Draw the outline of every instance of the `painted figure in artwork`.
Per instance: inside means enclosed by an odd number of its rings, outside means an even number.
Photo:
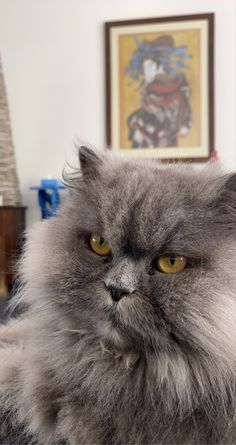
[[[134,51],[132,56],[126,69],[126,75],[130,77],[133,82],[138,82],[140,91],[140,108],[134,111],[128,118],[127,122],[129,134],[129,139],[132,143],[132,148],[143,148],[176,147],[178,144],[178,137],[187,135],[191,126],[191,108],[189,100],[191,91],[184,72],[188,67],[185,63],[185,59],[189,58],[186,45],[175,47],[173,38],[169,35],[164,35],[151,41],[147,41],[134,38],[138,48]]]

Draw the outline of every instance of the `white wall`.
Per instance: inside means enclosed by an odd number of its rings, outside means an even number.
[[[235,95],[235,80],[236,76],[235,63],[236,46],[235,37],[235,21],[236,0],[0,0],[0,51],[2,55],[11,113],[13,132],[21,187],[24,199],[24,204],[28,206],[28,223],[40,218],[35,193],[28,191],[29,186],[38,183],[40,178],[49,175],[59,177],[66,157],[70,159],[73,148],[72,140],[77,136],[101,148],[105,143],[105,122],[104,97],[105,93],[104,74],[104,45],[103,22],[111,20],[152,17],[215,11],[216,41],[216,63],[215,67],[216,93],[216,145],[225,168],[232,170],[236,168],[236,152],[235,129],[236,114]]]

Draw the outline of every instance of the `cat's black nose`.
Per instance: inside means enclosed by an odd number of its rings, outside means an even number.
[[[118,302],[121,298],[129,294],[130,293],[129,290],[122,288],[118,288],[110,285],[106,288],[110,291],[112,299],[114,302]]]

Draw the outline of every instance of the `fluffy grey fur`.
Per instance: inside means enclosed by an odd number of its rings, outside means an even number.
[[[16,296],[17,303],[23,302],[28,308],[24,315],[4,326],[0,332],[0,385],[1,443],[71,444],[236,444],[236,353],[236,285],[235,270],[236,248],[236,175],[224,175],[209,166],[198,172],[185,165],[163,165],[151,160],[125,160],[109,153],[98,155],[89,149],[80,148],[81,173],[67,178],[70,193],[67,202],[57,218],[39,223],[29,235],[20,267],[21,289]],[[176,274],[166,274],[154,269],[153,260],[163,253],[184,255],[189,260],[187,268]],[[99,233],[111,243],[112,256],[102,258],[89,248],[90,234]],[[111,285],[126,289],[128,293],[119,301],[113,303],[109,289]]]

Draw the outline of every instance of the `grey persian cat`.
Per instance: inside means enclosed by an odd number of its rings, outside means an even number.
[[[68,444],[236,444],[236,282],[235,271],[236,249],[236,175],[216,173],[213,167],[208,166],[198,172],[185,165],[163,165],[151,160],[126,160],[105,152],[100,155],[82,146],[79,153],[82,174],[67,179],[71,191],[65,204],[57,218],[41,223],[29,234],[20,268],[21,288],[15,298],[28,307],[20,318],[11,321],[0,329],[0,429],[1,443]]]

